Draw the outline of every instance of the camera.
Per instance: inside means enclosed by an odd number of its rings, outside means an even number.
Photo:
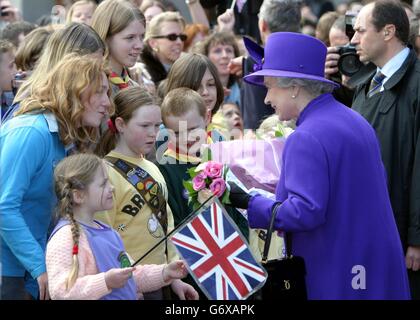
[[[348,76],[352,76],[360,70],[363,65],[360,61],[358,55],[357,55],[355,46],[349,44],[339,47],[338,53],[340,57],[338,61],[338,68],[341,74]],[[356,13],[351,12],[347,12],[345,16],[346,30],[346,34],[351,42],[355,32],[353,28],[355,17],[356,19]]]
[[[356,52],[356,48],[349,44],[348,45],[340,47],[338,53],[340,57],[338,61],[338,68],[340,72],[344,75],[348,76],[352,76],[353,75],[359,71],[363,65],[360,61],[358,56]]]

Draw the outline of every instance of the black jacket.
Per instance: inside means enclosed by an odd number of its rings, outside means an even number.
[[[369,121],[376,131],[381,147],[382,158],[387,172],[389,193],[396,221],[404,249],[409,245],[420,245],[420,62],[417,58],[415,53],[412,49],[409,55],[401,67],[384,85],[384,91],[377,94],[370,98],[366,96],[370,82],[376,70],[371,73],[367,81],[357,87],[352,107]]]
[[[264,102],[267,93],[267,89],[263,87],[252,85],[244,81],[241,88],[241,111],[244,123],[244,128],[256,130],[264,119],[274,114],[274,109],[270,105],[266,105]],[[250,57],[246,57],[243,62],[243,75],[245,76],[253,72],[254,72],[253,68],[255,61]]]
[[[167,75],[167,73],[162,63],[158,60],[153,53],[152,49],[147,45],[146,44],[141,54],[141,59],[142,61],[145,65],[147,70],[156,86],[157,87],[162,80],[166,79]]]

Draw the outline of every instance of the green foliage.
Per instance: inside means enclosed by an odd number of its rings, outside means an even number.
[[[188,204],[193,204],[193,208],[196,202],[197,203],[198,203],[197,199],[198,195],[198,192],[194,190],[192,180],[186,181],[184,179],[183,184],[184,188],[188,191]]]
[[[187,172],[189,175],[191,179],[191,180],[200,173],[195,171],[196,169],[196,167],[191,167],[193,168],[189,168],[187,171]]]
[[[285,135],[284,127],[279,123],[278,123],[275,129],[275,137],[277,138],[286,136]]]
[[[231,204],[229,197],[229,192],[227,188],[223,195],[221,201],[224,204]]]

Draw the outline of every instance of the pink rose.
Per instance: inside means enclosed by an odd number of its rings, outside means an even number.
[[[204,172],[205,173],[207,177],[213,178],[217,178],[221,177],[223,168],[223,165],[220,163],[214,161],[211,161],[207,162]]]
[[[205,179],[206,178],[204,174],[202,173],[200,173],[192,179],[193,185],[193,189],[196,191],[198,191],[202,189],[206,186]]]
[[[226,189],[226,185],[225,181],[221,178],[217,178],[213,180],[213,181],[210,185],[210,189],[213,194],[218,197],[222,196]]]

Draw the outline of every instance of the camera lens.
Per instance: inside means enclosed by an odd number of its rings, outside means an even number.
[[[346,53],[342,55],[341,55],[338,61],[338,68],[341,73],[347,76],[351,76],[358,72],[362,66],[362,64],[359,59],[358,55],[354,53]]]

